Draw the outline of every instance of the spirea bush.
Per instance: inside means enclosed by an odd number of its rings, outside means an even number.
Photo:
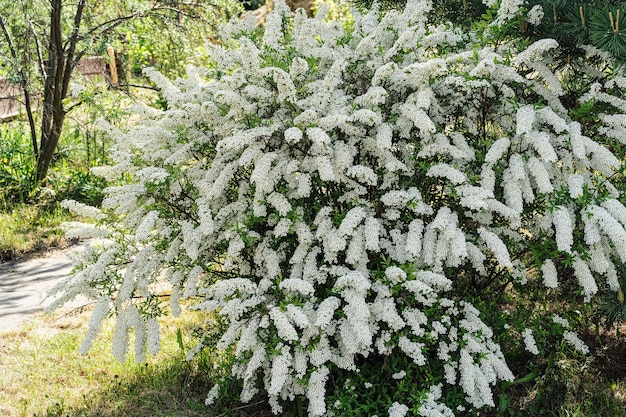
[[[532,322],[521,324],[503,305],[484,315],[480,310],[504,291],[521,299],[532,285],[547,293],[564,286],[573,290],[567,296],[591,301],[598,291],[619,291],[616,267],[626,259],[626,210],[613,183],[626,136],[626,102],[622,97],[626,78],[605,75],[590,65],[598,54],[590,47],[588,88],[576,99],[576,113],[565,107],[560,75],[550,70],[550,55],[558,44],[549,38],[530,44],[493,38],[494,29],[467,33],[448,25],[430,26],[426,20],[430,1],[409,1],[404,11],[355,15],[354,27],[346,32],[339,22],[292,12],[279,0],[261,32],[251,17],[230,22],[223,30],[223,46],[210,46],[214,64],[209,68],[188,68],[188,77],[171,82],[153,70],[145,70],[167,100],[167,110],[141,108],[142,125],[127,133],[106,126],[116,143],[114,164],[95,171],[110,179],[126,178],[127,184],[108,189],[102,213],[70,202],[66,205],[102,218],[111,243],[87,250],[74,276],[57,288],[59,305],[81,293],[94,298],[96,305],[82,352],[87,352],[106,314],[117,314],[113,353],[123,361],[132,340],[137,360],[158,349],[158,315],[165,313],[160,300],[162,281],[172,286],[169,308],[177,316],[182,298],[220,323],[217,348],[233,355],[228,375],[242,381],[241,401],[248,402],[258,393],[266,394],[276,415],[294,398],[306,405],[309,415],[356,415],[341,400],[357,379],[374,392],[391,392],[372,406],[391,416],[449,416],[494,405],[494,392],[500,382],[515,380],[500,342],[509,331],[507,349],[525,349],[532,355],[546,354],[555,338],[584,353],[588,350],[569,321],[553,312],[534,312]],[[513,2],[503,2],[496,25],[516,18]],[[219,383],[208,393],[208,405],[225,392]],[[392,391],[408,387],[411,393],[395,399]],[[80,233],[100,236],[102,229],[93,227]],[[593,113],[598,117],[593,123],[581,123]]]

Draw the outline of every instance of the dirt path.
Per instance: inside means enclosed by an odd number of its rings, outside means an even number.
[[[69,275],[73,266],[69,256],[72,251],[81,250],[81,245],[51,252],[41,257],[31,258],[8,263],[0,264],[0,332],[15,329],[21,326],[23,322],[36,313],[40,313],[51,302],[46,297],[47,291],[60,281]],[[83,299],[74,301],[65,307],[75,308],[85,304],[87,300]]]

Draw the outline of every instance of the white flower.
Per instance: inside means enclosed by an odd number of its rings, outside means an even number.
[[[365,166],[359,165],[352,165],[346,172],[346,176],[352,177],[356,179],[360,182],[367,185],[375,186],[378,181],[378,177],[374,171],[370,168]]]
[[[160,348],[159,324],[156,318],[152,317],[147,320],[147,334],[148,352],[153,355],[159,352]]]
[[[320,303],[318,308],[316,312],[316,317],[315,326],[323,329],[324,328],[329,325],[337,308],[340,306],[341,302],[338,298],[332,296],[326,298]]]
[[[586,214],[594,221],[595,221],[600,228],[609,238],[615,247],[616,250],[619,255],[622,262],[626,262],[626,230],[607,210],[599,206],[591,205],[586,208]],[[619,208],[616,213],[619,214]]]
[[[406,371],[402,370],[393,374],[392,373],[392,378],[397,380],[402,379],[406,376]]]
[[[271,378],[269,382],[269,386],[267,389],[268,394],[273,395],[278,395],[281,391],[289,376],[289,370],[292,360],[292,356],[286,346],[282,346],[281,353],[273,358],[271,368]]]
[[[455,168],[445,163],[440,163],[442,164],[437,164],[430,167],[427,172],[426,175],[430,177],[440,177],[448,179],[451,183],[456,184],[460,184],[466,181],[466,176],[462,172]]]
[[[63,200],[61,203],[61,207],[69,210],[79,215],[100,220],[104,218],[105,216],[100,209],[78,202],[74,200]]]
[[[575,257],[573,262],[574,274],[578,280],[579,284],[582,286],[584,295],[586,300],[589,301],[592,295],[596,294],[598,292],[598,288],[592,273],[587,263],[579,257]]]
[[[498,25],[502,25],[506,23],[517,16],[517,13],[524,2],[523,0],[500,0],[500,6],[497,13],[497,17],[493,24]]]
[[[558,285],[558,276],[556,268],[553,261],[550,258],[544,261],[541,267],[541,269],[543,276],[543,282],[546,287],[551,288],[556,288]]]
[[[545,132],[541,132],[533,131],[526,134],[526,139],[533,147],[539,155],[542,161],[547,162],[558,162],[558,157],[550,141],[550,135]]]
[[[398,347],[419,366],[423,366],[426,364],[427,360],[423,353],[424,345],[423,343],[416,342],[412,341],[404,336],[400,336],[398,343]],[[402,372],[398,374],[394,374],[394,378],[399,379],[405,376]]]
[[[533,156],[531,156],[528,161],[528,168],[532,176],[534,177],[537,184],[538,191],[541,193],[549,194],[554,191],[551,180],[550,176],[546,168],[545,163],[541,161],[537,158]]]
[[[556,314],[555,313],[552,317],[552,321],[557,324],[561,325],[563,328],[568,329],[570,325],[566,318],[565,319]]]
[[[508,249],[504,243],[495,233],[491,232],[486,229],[481,227],[477,230],[479,235],[483,240],[487,246],[492,252],[494,256],[498,262],[500,266],[507,268],[512,268],[513,265],[510,259],[510,255]]]
[[[365,219],[366,215],[366,211],[361,207],[355,207],[348,211],[341,224],[338,230],[341,235],[346,236],[351,236],[354,232],[358,225]]]
[[[270,316],[275,324],[278,335],[282,340],[291,341],[295,341],[299,339],[299,335],[295,329],[289,321],[287,317],[278,307],[275,307],[270,310]]]
[[[315,370],[310,376],[307,391],[307,397],[309,401],[308,412],[310,416],[322,416],[326,411],[325,393],[326,394],[325,384],[330,373],[327,367],[322,367]]]
[[[563,338],[577,350],[584,354],[589,354],[589,347],[580,339],[578,337],[574,332],[567,330],[563,332]]]
[[[385,274],[391,283],[396,284],[397,284],[401,283],[405,281],[407,277],[407,274],[401,269],[395,266],[390,266],[392,267],[388,267],[385,271]]]
[[[532,105],[527,105],[518,109],[516,116],[517,123],[517,127],[516,134],[518,135],[527,134],[531,132],[535,118],[535,112]]]
[[[303,295],[313,295],[314,291],[314,287],[310,282],[300,279],[290,279],[292,278],[281,281],[280,286],[281,289],[286,290],[291,292],[295,292],[299,293]]]
[[[207,395],[206,399],[205,400],[205,405],[209,406],[213,405],[215,401],[219,395],[220,386],[219,384],[215,384],[211,389]]]
[[[295,144],[301,141],[303,137],[303,135],[302,130],[301,130],[297,127],[291,127],[287,129],[286,129],[284,133],[285,140],[289,143],[291,144]]]
[[[521,333],[524,339],[524,341],[525,347],[527,351],[535,355],[539,355],[539,351],[536,345],[536,342],[533,336],[532,331],[531,329],[527,328]]]
[[[544,17],[544,13],[543,8],[539,5],[534,5],[529,11],[527,15],[527,22],[531,24],[532,25],[539,25]]]
[[[398,403],[399,402],[395,402],[388,408],[389,417],[404,417],[406,416],[409,409],[406,405]]]
[[[553,212],[553,224],[555,225],[557,249],[571,254],[571,249],[574,242],[573,237],[573,227],[569,211],[564,206],[557,206]]]
[[[511,142],[506,136],[495,141],[491,146],[489,150],[485,156],[485,162],[488,163],[493,164],[500,160],[509,147]],[[519,116],[519,110],[518,112],[518,118]],[[519,127],[519,121],[518,124]]]
[[[88,331],[79,349],[80,354],[83,355],[87,354],[93,342],[99,333],[101,326],[109,311],[110,303],[110,299],[104,295],[97,300],[89,322]]]
[[[583,191],[585,180],[583,176],[578,174],[574,174],[569,176],[567,182],[568,182],[569,192],[570,196],[574,199],[582,196],[584,191]]]
[[[70,82],[69,89],[69,93],[68,91],[69,96],[74,97],[79,97],[85,90],[86,92],[86,88],[84,85],[72,82]]]

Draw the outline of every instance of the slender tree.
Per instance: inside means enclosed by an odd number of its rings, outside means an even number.
[[[0,7],[0,29],[5,45],[0,44],[1,53],[9,52],[8,71],[12,77],[22,88],[36,166],[33,183],[39,184],[46,179],[52,161],[58,146],[66,116],[76,106],[68,103],[70,83],[78,61],[93,49],[94,45],[124,23],[149,16],[172,17],[178,20],[181,15],[199,17],[197,10],[214,6],[210,3],[177,1],[173,2],[142,2],[134,9],[129,9],[125,2],[111,1],[105,9],[102,3],[91,0],[66,1],[62,0],[49,0],[45,2],[28,0],[12,4],[6,3]]]

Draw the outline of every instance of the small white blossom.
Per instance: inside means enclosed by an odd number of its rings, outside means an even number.
[[[589,348],[573,331],[565,330],[562,337],[578,351],[584,354],[589,354]]]
[[[585,181],[584,177],[578,174],[574,174],[569,176],[567,182],[568,182],[569,192],[570,196],[575,199],[582,196],[584,191],[583,189]]]
[[[586,300],[590,300],[591,296],[598,292],[598,288],[592,273],[588,265],[585,261],[578,257],[576,257],[573,262],[574,274],[578,280],[579,284],[582,286],[584,295]]]
[[[206,399],[205,400],[205,405],[209,406],[213,405],[219,394],[220,386],[219,384],[215,384],[211,389],[207,395]]]
[[[539,25],[544,17],[544,13],[543,8],[539,5],[534,5],[529,11],[527,15],[527,21],[532,25]]]
[[[492,252],[494,256],[498,262],[502,267],[509,268],[514,267],[510,259],[510,255],[506,246],[502,241],[495,233],[491,232],[484,228],[480,228],[478,232],[480,236],[484,241],[487,246]]]
[[[555,313],[552,317],[552,321],[557,324],[558,324],[564,328],[567,329],[571,326],[570,325],[567,319],[565,319],[556,314]]]
[[[95,339],[99,333],[101,326],[109,311],[110,305],[110,298],[103,296],[97,300],[89,322],[87,333],[79,349],[80,355],[85,355],[89,350]]]
[[[569,253],[571,253],[571,249],[574,242],[573,237],[573,226],[569,212],[564,206],[557,206],[553,213],[553,222],[555,227],[557,248],[562,251]]]
[[[392,373],[392,378],[397,380],[402,379],[406,376],[406,371],[402,370],[393,374]]]
[[[556,288],[558,285],[558,276],[556,268],[553,261],[550,258],[544,261],[541,267],[543,278],[543,282],[546,287],[551,288]]]
[[[389,416],[390,417],[404,417],[406,416],[409,409],[406,405],[398,403],[399,402],[394,402],[388,410]]]
[[[443,164],[439,164],[431,166],[427,172],[426,175],[430,177],[440,177],[448,179],[451,183],[456,184],[460,184],[466,181],[466,176],[462,172],[455,168],[447,164],[441,163]]]
[[[485,156],[485,162],[488,163],[493,164],[502,158],[504,154],[508,149],[510,145],[510,140],[506,136],[495,141],[491,146],[489,150]]]
[[[536,342],[533,336],[532,331],[531,329],[527,328],[522,332],[522,334],[526,350],[531,353],[535,355],[539,355],[539,351],[536,345]]]

